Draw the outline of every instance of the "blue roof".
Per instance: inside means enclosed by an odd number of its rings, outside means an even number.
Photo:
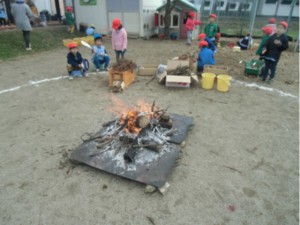
[[[181,3],[183,4],[192,10],[197,11],[198,11],[198,8],[192,3],[187,0],[177,0],[177,3]],[[165,9],[166,4],[165,2],[165,4],[161,6],[158,8],[157,7],[157,11],[161,11],[164,7]],[[180,7],[176,7],[177,9]],[[175,0],[171,1],[173,2]]]

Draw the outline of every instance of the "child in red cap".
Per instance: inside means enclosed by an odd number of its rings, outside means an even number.
[[[186,44],[189,45],[191,45],[193,31],[195,27],[195,26],[203,24],[201,22],[194,19],[195,17],[195,13],[193,12],[189,12],[188,17],[186,21],[185,28],[186,26],[187,34],[187,40]]]
[[[197,61],[197,72],[203,72],[204,66],[207,65],[215,65],[214,52],[209,49],[208,48],[208,43],[205,41],[201,41],[199,44],[200,52],[199,50]]]
[[[75,23],[72,11],[73,11],[72,7],[70,6],[66,6],[66,11],[65,15],[66,19],[66,24],[69,25],[68,32],[72,34],[73,32],[74,34],[75,27]]]
[[[276,19],[275,18],[271,18],[268,20],[268,24],[264,27],[270,27],[272,30],[271,36],[272,35],[276,32],[277,27],[276,23]]]
[[[285,33],[286,29],[287,29],[288,25],[287,23],[283,21],[277,25],[277,30],[275,34],[274,34],[268,39],[263,47],[262,54],[264,56],[265,64],[265,68],[262,75],[262,81],[266,81],[267,78],[269,74],[269,71],[271,71],[270,77],[268,81],[268,84],[272,82],[275,76],[276,71],[276,67],[281,55],[281,52],[289,48],[288,41],[288,39]]]
[[[120,19],[116,18],[115,18],[112,23],[113,32],[112,33],[112,46],[115,51],[116,55],[116,61],[119,61],[120,55],[122,59],[125,59],[125,53],[127,49],[127,33],[125,29],[122,25]]]
[[[68,44],[69,52],[67,56],[67,64],[68,62],[67,68],[69,75],[69,79],[71,80],[75,77],[80,77],[85,76],[87,77],[88,75],[87,70],[88,72],[89,66],[88,60],[82,58],[81,54],[78,51],[78,47],[77,43],[71,43],[69,45]]]
[[[198,35],[198,41],[206,41],[208,44],[208,49],[212,50],[215,54],[216,52],[216,47],[214,43],[215,42],[213,42],[207,37],[205,33],[202,33]]]
[[[255,54],[260,56],[260,60],[263,59],[262,53],[263,47],[264,46],[271,35],[273,31],[271,27],[266,27],[266,26],[262,28],[262,30],[264,34],[262,38],[261,42],[256,52],[257,53]]]
[[[211,39],[211,41],[214,41],[216,36],[218,32],[218,26],[216,22],[215,22],[217,18],[216,14],[210,14],[209,17],[209,22],[205,27],[204,32],[207,36],[207,37]]]

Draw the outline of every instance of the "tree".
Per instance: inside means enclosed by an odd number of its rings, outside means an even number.
[[[171,13],[175,6],[178,0],[173,0],[171,3],[171,0],[167,0],[166,6],[165,9],[164,26],[164,33],[165,39],[169,39],[170,37],[170,25],[171,17]]]

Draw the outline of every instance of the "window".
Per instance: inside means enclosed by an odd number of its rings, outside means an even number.
[[[266,2],[264,3],[269,4],[274,4],[278,1],[276,0],[266,0]]]
[[[229,5],[229,9],[235,9],[236,7],[236,3],[230,3]]]
[[[220,1],[219,3],[218,1],[218,7],[223,7],[224,5],[224,1]]]
[[[282,4],[286,5],[290,5],[292,2],[292,0],[282,0],[281,3]]]
[[[204,3],[204,7],[209,7],[210,5],[210,1],[205,1]]]
[[[250,4],[246,3],[244,5],[243,3],[242,9],[244,10],[248,10],[250,8]]]
[[[171,26],[174,27],[179,27],[179,15],[177,14],[175,14],[172,16],[172,20],[170,21],[172,21]]]
[[[170,22],[170,28],[179,28],[179,13],[171,13]],[[164,21],[164,12],[160,14],[159,19],[159,25],[160,27],[164,27],[165,26]]]
[[[299,6],[299,0],[296,2],[296,5]]]

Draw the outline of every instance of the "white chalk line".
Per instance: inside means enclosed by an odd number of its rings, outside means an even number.
[[[269,87],[262,86],[255,83],[248,83],[236,80],[233,79],[232,82],[238,84],[242,85],[242,86],[258,88],[258,89],[270,92],[273,92],[278,94],[283,97],[288,97],[296,99],[298,99],[298,96],[296,96],[292,94],[281,91],[281,90]]]
[[[42,83],[53,81],[55,81],[68,78],[70,76],[58,76],[60,77],[48,78],[42,80],[34,81],[30,80],[27,84],[22,85],[7,89],[3,90],[0,91],[0,94],[4,94],[4,93],[16,91],[24,87],[31,86],[37,86]],[[108,72],[90,72],[92,73],[88,73],[94,75],[101,74],[105,74]]]
[[[234,84],[238,84],[246,87],[250,87],[258,88],[258,89],[279,94],[280,96],[294,98],[294,99],[298,99],[298,96],[288,93],[282,91],[274,88],[262,86],[255,83],[248,83],[240,81],[233,79],[232,82]],[[18,86],[3,90],[0,91],[0,94],[5,94],[3,93],[11,92],[19,90],[24,87],[29,86],[37,86],[42,83],[53,81],[55,81],[68,78],[68,76],[58,76],[60,77],[48,78],[41,80],[35,81],[31,81],[31,79],[28,84],[23,84],[25,85]],[[92,74],[97,74],[95,73],[89,73]]]

